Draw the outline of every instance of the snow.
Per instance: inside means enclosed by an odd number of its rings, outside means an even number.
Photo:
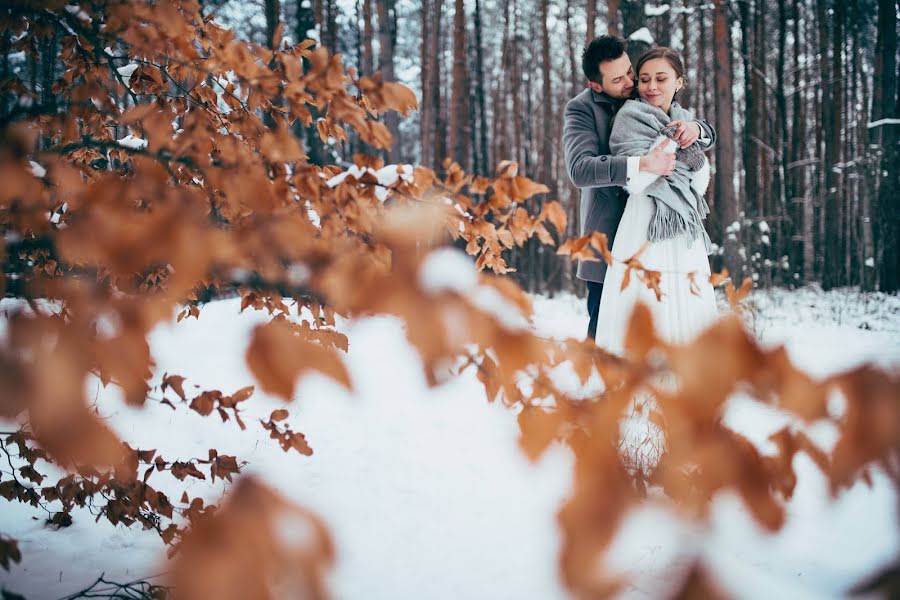
[[[454,248],[443,248],[431,252],[420,268],[419,279],[421,287],[428,293],[436,295],[444,291],[451,291],[466,295],[478,285],[478,275],[470,259],[462,252]]]
[[[65,10],[69,13],[90,24],[92,21],[91,17],[83,10],[79,7],[75,5],[66,5]]]
[[[38,163],[34,161],[29,161],[29,165],[32,173],[35,177],[39,178],[43,178],[46,174],[46,170],[43,166]]]
[[[468,297],[472,304],[495,317],[507,327],[514,330],[521,329],[527,326],[527,322],[518,309],[514,306],[493,287],[479,284],[477,272],[471,259],[461,250],[454,248],[442,248],[431,252],[420,267],[419,282],[424,292],[435,295],[449,291]]]
[[[497,403],[489,404],[472,368],[434,388],[426,386],[419,356],[407,341],[400,320],[378,315],[351,321],[338,318],[337,327],[349,337],[350,348],[344,359],[354,385],[352,393],[320,375],[301,378],[294,401],[288,405],[257,390],[245,408],[246,433],[229,423],[162,406],[128,407],[115,387],[85,382],[111,427],[135,447],[156,448],[167,458],[205,457],[211,446],[249,462],[242,472],[253,473],[323,518],[335,540],[338,561],[328,583],[335,599],[566,598],[557,569],[560,539],[555,516],[571,485],[572,456],[556,445],[536,464],[531,465],[517,448],[516,414]],[[799,481],[782,531],[771,536],[759,530],[741,501],[728,493],[715,497],[708,526],[685,524],[669,505],[658,499],[632,512],[614,542],[607,566],[634,576],[621,597],[643,599],[669,596],[697,556],[712,566],[722,585],[736,598],[833,598],[900,553],[897,495],[886,477],[876,469],[871,488],[861,483],[830,502],[825,478],[804,454],[794,458]],[[900,296],[853,291],[808,289],[753,291],[749,298],[749,324],[765,346],[785,344],[792,361],[816,378],[869,361],[888,367],[900,367]],[[167,570],[163,544],[154,533],[114,526],[77,511],[71,527],[55,531],[45,527],[37,509],[3,501],[0,531],[19,540],[23,562],[0,574],[0,586],[34,599],[55,598],[81,590],[103,573],[116,582],[156,576]],[[185,375],[185,388],[219,389],[228,394],[254,382],[243,358],[253,328],[268,317],[253,311],[239,312],[239,298],[205,304],[199,318],[159,326],[150,336],[157,385],[163,372]],[[586,326],[584,299],[563,293],[553,298],[534,296],[534,331],[546,337],[582,337]],[[804,427],[785,414],[737,394],[729,400],[724,422],[769,452],[768,435],[785,425]],[[453,290],[472,295],[482,289],[467,258],[452,249],[432,253],[420,272],[421,284],[434,292]],[[290,409],[289,425],[305,433],[315,452],[311,458],[282,452],[253,421],[282,406]],[[161,473],[152,477],[163,491],[218,501],[225,490],[221,483],[169,481]],[[282,535],[301,540],[310,532],[300,523],[285,521]],[[834,442],[833,430],[805,428],[823,448]],[[553,376],[579,387],[573,370],[560,367]],[[16,301],[0,300],[0,316],[5,316]]]
[[[628,39],[630,41],[643,42],[649,45],[654,45],[654,39],[652,35],[647,27],[642,27],[631,34]]]
[[[865,266],[872,268],[874,268],[875,264],[874,258],[872,257],[867,257],[865,260]]]
[[[660,16],[666,13],[670,10],[670,5],[668,4],[657,5],[645,5],[645,16],[650,17]]]
[[[352,177],[359,179],[366,173],[372,173],[376,178],[379,185],[375,188],[376,197],[383,202],[389,194],[388,187],[392,186],[401,178],[406,181],[412,182],[414,179],[411,165],[387,165],[377,170],[367,167],[360,167],[356,165],[351,165],[347,170],[331,178],[327,182],[328,186],[334,188],[348,177]]]
[[[144,149],[148,146],[148,141],[141,138],[136,137],[130,134],[116,141],[118,144],[124,147],[137,150]]]
[[[900,119],[896,118],[884,118],[879,120],[867,123],[867,128],[870,129],[886,125],[900,125]]]
[[[130,81],[130,78],[139,65],[136,63],[130,63],[130,64],[117,68],[117,71],[123,79],[125,85],[128,86]]]

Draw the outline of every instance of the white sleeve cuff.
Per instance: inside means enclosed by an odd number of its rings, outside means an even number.
[[[640,170],[640,157],[627,157],[627,164],[626,185],[632,181],[638,174]]]

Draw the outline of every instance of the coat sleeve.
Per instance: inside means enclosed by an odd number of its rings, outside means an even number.
[[[617,186],[622,186],[626,183],[627,171],[627,159],[623,156],[614,156],[600,153],[601,142],[598,134],[594,116],[590,108],[579,103],[570,101],[565,110],[564,131],[563,139],[566,164],[569,177],[574,185],[579,188]]]

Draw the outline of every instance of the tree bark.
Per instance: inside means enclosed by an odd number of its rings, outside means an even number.
[[[468,104],[469,90],[466,63],[466,47],[465,4],[464,0],[456,0],[455,5],[453,40],[453,77],[451,103],[449,135],[449,145],[455,159],[465,170],[469,170],[469,131]]]
[[[441,42],[441,27],[443,0],[434,0],[432,15],[432,23],[431,66],[430,70],[431,78],[429,87],[431,94],[431,106],[434,137],[433,139],[434,149],[433,153],[434,165],[438,172],[442,172],[441,164],[447,156],[446,133],[446,123],[441,103],[442,97],[440,85],[442,81],[441,73],[442,69],[442,57],[443,46]]]
[[[479,149],[480,165],[476,165],[476,172],[487,176],[490,172],[490,159],[488,141],[488,126],[484,77],[484,63],[482,39],[481,14],[481,4],[479,0],[475,0],[474,28],[475,38],[475,78],[475,98],[477,105],[479,132],[478,143]]]
[[[734,186],[734,131],[732,115],[733,98],[732,93],[732,78],[730,54],[729,31],[725,0],[714,0],[714,20],[713,35],[715,88],[717,105],[716,118],[716,127],[718,138],[716,146],[716,163],[715,182],[716,202],[720,223],[730,224],[736,221],[738,214]],[[739,286],[743,271],[737,239],[730,236],[725,238],[725,263],[735,282]]]
[[[682,36],[681,40],[682,44],[681,52],[685,71],[685,86],[679,95],[679,103],[685,108],[689,108],[692,104],[692,87],[696,84],[690,76],[690,51],[692,47],[690,43],[690,22],[689,18],[690,4],[690,0],[682,0],[682,7],[684,11],[681,18]]]
[[[310,165],[325,166],[325,154],[324,147],[315,126],[316,121],[320,115],[319,111],[313,107],[309,106],[312,117],[312,126],[307,126],[298,120],[294,125],[294,133],[296,137],[304,141],[305,149]],[[296,21],[296,38],[299,43],[308,38],[308,32],[316,28],[315,12],[309,5],[304,6],[304,2],[297,2]],[[304,58],[303,65],[306,70],[310,64]]]
[[[596,0],[585,0],[586,4],[586,43],[590,43],[596,36],[595,30],[597,13]]]
[[[621,10],[622,22],[622,36],[627,39],[632,34],[646,25],[645,0],[619,0],[619,6]],[[633,63],[636,63],[637,59],[643,52],[649,48],[649,45],[642,41],[630,40],[628,46],[628,53]]]
[[[432,5],[431,0],[422,0],[421,4],[420,21],[421,32],[420,41],[420,79],[421,93],[419,113],[420,133],[420,161],[423,166],[434,166],[433,143],[434,136],[432,114],[433,108],[432,103],[431,82],[432,76],[431,72],[430,47],[430,39],[433,34],[431,30],[431,20],[429,12]]]
[[[777,246],[780,254],[784,253],[789,256],[791,246],[790,242],[793,229],[790,223],[786,220],[790,215],[787,202],[787,181],[788,171],[787,167],[789,158],[787,101],[785,88],[786,64],[787,24],[788,19],[787,6],[787,0],[778,0],[779,18],[778,41],[778,59],[776,71],[776,96],[777,118],[780,146],[777,158],[778,162],[778,190],[779,213],[786,219],[779,221]]]
[[[900,124],[884,124],[869,128],[870,143],[880,146],[880,162],[875,156],[876,164],[880,163],[879,171],[884,175],[878,179],[877,205],[872,211],[879,223],[877,239],[876,264],[879,274],[879,283],[882,290],[892,292],[900,290],[900,209],[900,147]],[[871,121],[876,122],[886,118],[900,118],[900,79],[897,74],[896,0],[879,0],[876,47],[876,57]]]
[[[364,75],[372,75],[374,72],[374,65],[373,44],[374,30],[372,21],[373,17],[372,6],[372,0],[362,0],[363,33],[362,38],[362,53],[361,70]]]
[[[829,20],[832,24],[832,65],[830,71],[830,85],[826,87],[830,92],[829,96],[823,100],[823,109],[825,137],[825,174],[824,255],[823,286],[827,289],[842,285],[844,281],[843,272],[843,241],[840,229],[842,218],[841,196],[839,188],[840,178],[834,169],[841,161],[842,147],[843,70],[842,53],[843,31],[843,2],[837,0],[834,6],[834,14]],[[825,20],[825,0],[819,0],[821,19]],[[820,41],[823,50],[828,44],[827,30]],[[824,27],[824,21],[819,28]]]
[[[613,36],[621,36],[621,29],[619,16],[620,4],[620,0],[608,0],[607,4],[608,8],[607,13],[607,34]]]
[[[395,7],[395,0],[378,0],[377,4],[378,10],[379,68],[385,81],[395,81],[394,64],[394,49],[396,45],[396,36],[394,15]],[[393,139],[392,147],[385,151],[385,160],[390,164],[396,164],[400,162],[401,150],[401,143],[399,127],[399,115],[394,111],[387,111],[384,116],[384,122]]]

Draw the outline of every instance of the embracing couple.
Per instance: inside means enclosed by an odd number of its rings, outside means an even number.
[[[567,169],[572,182],[582,190],[580,212],[581,236],[600,231],[607,235],[615,262],[610,266],[601,260],[579,262],[577,276],[588,283],[589,338],[613,353],[622,354],[624,336],[633,307],[639,301],[649,305],[658,334],[668,342],[686,342],[716,318],[715,295],[709,282],[710,268],[708,259],[711,243],[702,221],[710,211],[704,197],[711,170],[704,154],[715,143],[716,133],[705,121],[697,120],[674,100],[685,84],[684,66],[678,53],[667,47],[650,48],[633,66],[626,52],[626,40],[612,36],[602,36],[590,42],[582,54],[582,66],[589,87],[568,102],[565,113],[564,146]],[[646,269],[661,272],[662,299],[635,278],[623,289],[624,262],[647,244],[639,259]]]

